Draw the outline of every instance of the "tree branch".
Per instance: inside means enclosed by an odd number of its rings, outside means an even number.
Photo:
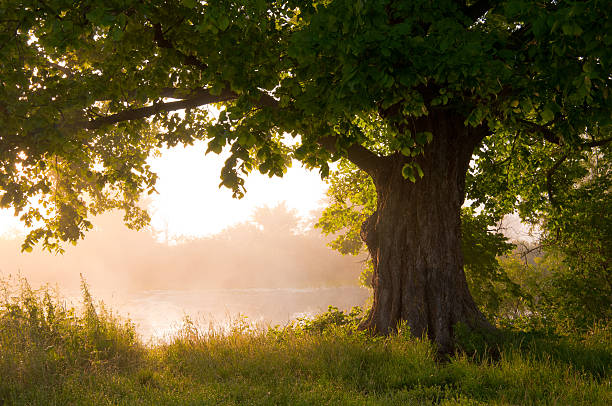
[[[532,130],[540,132],[545,140],[558,145],[562,145],[562,139],[550,129],[542,125],[535,124],[525,120],[520,121],[530,127]],[[599,140],[594,140],[589,142],[585,142],[577,145],[576,146],[580,148],[591,148],[595,147],[602,146],[612,141],[612,137]]]
[[[612,138],[608,138],[604,139],[595,141],[587,142],[583,144],[581,144],[582,147],[586,147],[591,148],[605,145],[606,144],[612,142]]]
[[[77,130],[82,129],[95,130],[105,126],[115,124],[121,122],[141,119],[152,116],[159,113],[191,108],[197,107],[208,104],[232,100],[238,97],[236,93],[229,91],[224,91],[217,95],[212,95],[208,89],[202,89],[194,93],[192,97],[173,102],[157,103],[150,106],[127,110],[107,116],[87,121],[81,121],[63,126],[59,126],[65,129]]]
[[[159,90],[159,97],[178,99],[182,100],[189,99],[196,97],[206,97],[210,95],[209,89],[205,88],[191,89],[169,88],[163,88]],[[262,91],[255,100],[255,104],[259,107],[266,107],[279,108],[280,106],[278,101],[273,97]],[[228,100],[239,97],[239,95],[230,91],[226,91],[228,95],[232,95],[235,97],[230,97]]]
[[[378,170],[379,167],[383,158],[379,156],[360,144],[353,144],[346,149],[346,157],[348,160],[373,177]],[[336,153],[338,150],[337,145],[338,137],[332,136],[328,136],[318,139],[317,143],[331,153]]]
[[[63,74],[67,76],[67,78],[73,78],[74,74],[68,67],[62,66],[58,64],[51,61],[46,61],[47,65],[59,71]]]
[[[149,117],[160,113],[192,108],[202,106],[208,104],[234,100],[240,96],[236,93],[226,89],[218,95],[211,94],[210,89],[203,88],[199,89],[191,90],[171,88],[162,88],[159,93],[159,97],[180,99],[177,101],[157,103],[152,105],[134,109],[125,110],[111,115],[98,118],[91,120],[83,120],[68,124],[57,126],[62,129],[75,130],[85,129],[90,130],[95,130],[105,126],[112,125],[121,122],[141,119]],[[255,104],[260,107],[264,107],[279,108],[279,102],[268,94],[262,92],[257,100],[255,100]]]
[[[540,132],[545,140],[557,145],[561,145],[561,138],[551,130],[548,127],[530,122],[526,120],[520,120],[521,123],[527,125],[531,130],[535,131]]]

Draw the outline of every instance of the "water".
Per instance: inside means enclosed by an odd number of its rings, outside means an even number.
[[[318,313],[326,311],[329,305],[335,306],[342,310],[348,310],[355,305],[363,306],[369,295],[369,289],[357,287],[335,287],[331,288],[290,288],[268,289],[263,288],[243,289],[173,290],[150,290],[119,297],[115,296],[105,301],[113,310],[118,310],[121,315],[129,317],[136,325],[138,331],[145,340],[163,340],[168,338],[179,329],[186,315],[202,328],[206,329],[211,325],[222,328],[242,316],[246,316],[248,321],[259,326],[284,325],[298,317],[310,317]]]

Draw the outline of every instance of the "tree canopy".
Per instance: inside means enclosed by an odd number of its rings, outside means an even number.
[[[611,100],[609,96],[612,31],[607,1],[366,1],[163,1],[119,0],[115,1],[5,0],[0,3],[0,190],[2,207],[13,206],[27,224],[36,226],[23,245],[26,250],[41,240],[47,249],[57,248],[60,241],[77,241],[89,227],[88,216],[110,208],[124,208],[128,225],[140,226],[147,217],[135,204],[140,193],[154,190],[155,177],[145,159],[161,146],[206,139],[213,153],[228,145],[231,153],[222,174],[222,182],[240,196],[243,192],[242,176],[253,170],[280,176],[293,157],[328,174],[327,162],[345,156],[367,171],[379,157],[397,152],[416,157],[433,134],[418,130],[418,119],[438,110],[459,112],[467,124],[490,134],[476,161],[481,179],[498,170],[490,163],[515,155],[539,171],[536,183],[528,185],[539,197],[553,197],[558,179],[553,174],[570,153],[608,142]],[[406,163],[403,176],[415,181],[421,172],[418,164]],[[486,201],[495,201],[486,185],[473,186]],[[222,111],[214,120],[204,106],[213,103]],[[494,189],[512,189],[509,180]]]

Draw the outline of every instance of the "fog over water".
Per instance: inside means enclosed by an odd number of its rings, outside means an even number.
[[[157,236],[151,231],[135,231],[125,228],[118,213],[107,214],[94,219],[95,228],[75,247],[67,245],[64,256],[41,252],[40,248],[29,254],[20,254],[20,239],[0,238],[0,277],[5,279],[10,274],[25,277],[34,288],[44,284],[58,285],[60,292],[78,304],[80,277],[82,273],[95,299],[103,300],[109,307],[134,320],[145,337],[161,337],[177,328],[185,314],[204,325],[210,322],[221,325],[241,314],[260,324],[283,324],[296,317],[310,315],[325,310],[329,304],[345,309],[358,305],[363,305],[368,296],[368,290],[357,287],[361,264],[359,258],[342,256],[325,246],[328,240],[310,226],[304,224],[294,211],[282,204],[274,208],[264,207],[256,210],[250,222],[235,225],[214,236],[183,241],[174,245],[159,242]]]

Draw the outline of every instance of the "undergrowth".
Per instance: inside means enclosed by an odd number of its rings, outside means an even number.
[[[458,327],[459,352],[445,363],[437,362],[435,348],[427,341],[412,337],[407,326],[401,326],[396,333],[387,337],[373,337],[356,329],[361,315],[359,308],[345,314],[334,307],[313,319],[301,319],[287,326],[264,329],[256,328],[244,318],[238,319],[230,330],[205,330],[189,319],[171,341],[156,345],[144,344],[129,321],[119,318],[92,299],[86,284],[82,284],[82,305],[80,309],[68,306],[59,295],[46,288],[34,290],[23,279],[17,283],[3,282],[0,308],[0,405],[62,405],[66,404],[117,405],[199,404],[296,405],[392,405],[431,404],[454,405],[605,405],[612,404],[612,329],[608,326],[595,326],[587,335],[563,336],[542,332],[505,328],[493,341]]]

